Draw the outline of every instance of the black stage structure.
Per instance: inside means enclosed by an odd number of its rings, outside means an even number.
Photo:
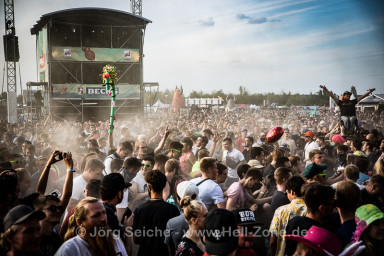
[[[37,83],[47,82],[49,86],[41,87],[42,91],[46,88],[42,95],[47,95],[44,99],[43,115],[51,113],[60,118],[67,120],[103,120],[108,119],[110,110],[110,98],[102,84],[101,76],[103,67],[108,64],[115,66],[118,71],[116,106],[116,116],[119,118],[142,112],[144,103],[143,70],[143,48],[146,25],[152,21],[125,11],[100,8],[76,8],[57,11],[43,15],[31,29],[31,34],[36,36],[37,60],[38,75]]]

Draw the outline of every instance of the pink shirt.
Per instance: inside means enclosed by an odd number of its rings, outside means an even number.
[[[243,187],[240,184],[240,182],[235,182],[228,188],[227,193],[227,197],[232,199],[235,202],[236,208],[243,208],[246,201],[249,201],[253,199],[253,197],[245,191]]]

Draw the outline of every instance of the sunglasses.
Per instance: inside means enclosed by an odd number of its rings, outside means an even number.
[[[21,161],[13,160],[8,162],[12,163],[21,164],[22,162],[23,161]]]
[[[54,213],[58,211],[61,213],[62,213],[64,212],[64,208],[62,206],[58,206],[52,205],[50,206],[44,210],[48,210],[52,212],[53,213]]]
[[[152,167],[152,164],[143,164],[140,166],[145,167],[149,168]]]
[[[181,153],[181,151],[176,149],[170,149],[176,152]]]

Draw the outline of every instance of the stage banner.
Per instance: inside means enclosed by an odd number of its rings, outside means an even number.
[[[100,84],[52,84],[53,93],[52,91],[53,98],[60,99],[78,99],[82,98],[89,99],[110,99],[108,96],[108,92],[105,86],[101,86]],[[140,99],[140,85],[124,84],[116,84],[116,99]]]
[[[39,33],[37,39],[37,60],[38,74],[37,81],[40,82],[48,82],[48,70],[47,61],[48,63],[47,56],[48,49],[47,36],[47,29],[45,26]]]
[[[139,62],[140,58],[138,49],[132,49],[110,48],[103,48],[73,47],[52,47],[52,60],[69,61],[95,61],[115,63],[123,62]]]

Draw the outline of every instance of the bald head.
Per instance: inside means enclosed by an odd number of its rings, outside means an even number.
[[[374,134],[370,133],[366,136],[366,139],[371,142],[374,142],[375,141],[375,137]]]

